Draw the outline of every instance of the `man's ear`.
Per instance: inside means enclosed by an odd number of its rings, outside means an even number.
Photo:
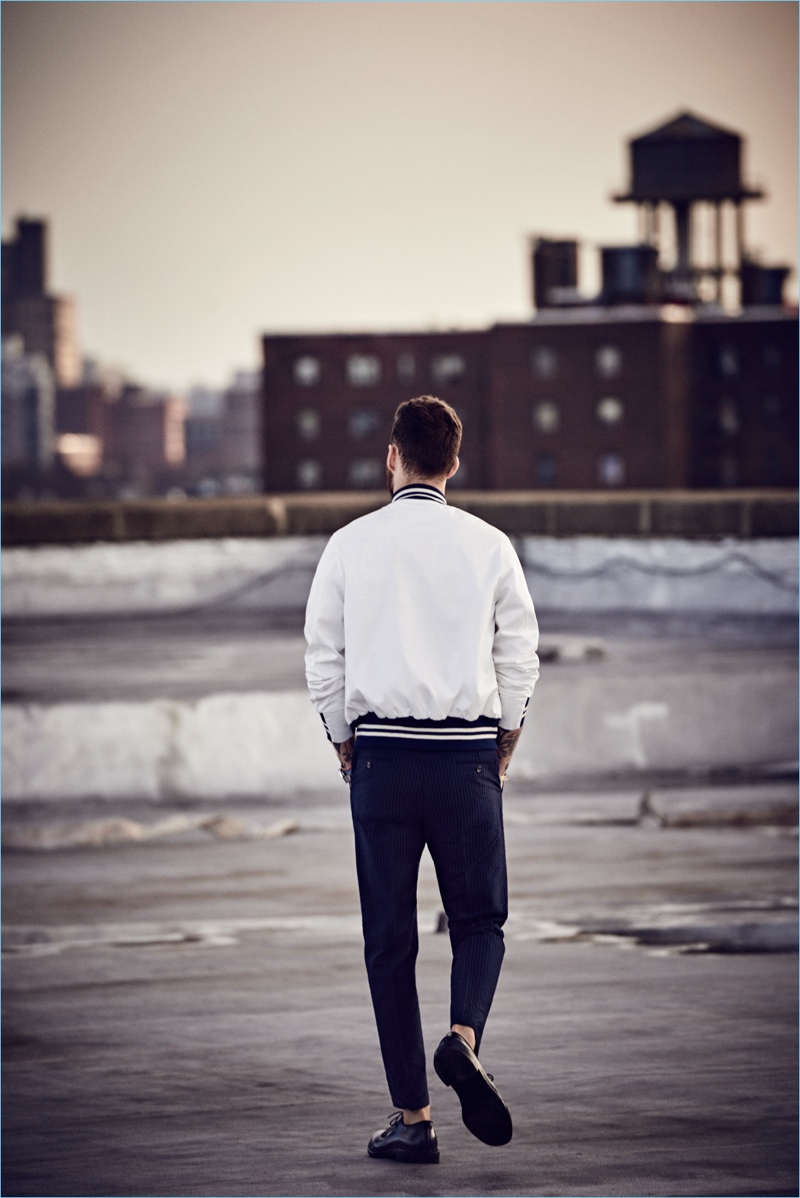
[[[454,464],[452,468],[445,478],[448,480],[453,477],[459,469],[460,463],[458,456],[456,456]]]
[[[398,450],[396,444],[390,444],[388,450],[386,465],[387,469],[391,471],[395,470],[397,466]]]

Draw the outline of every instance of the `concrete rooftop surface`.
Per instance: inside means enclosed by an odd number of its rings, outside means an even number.
[[[442,1152],[439,1166],[411,1166],[367,1159],[366,1139],[390,1114],[363,964],[347,794],[336,778],[328,792],[258,805],[12,804],[5,825],[4,1195],[797,1195],[797,1024],[796,785],[790,778],[721,785],[630,785],[549,792],[509,782],[505,799],[511,894],[506,960],[481,1053],[513,1111],[514,1136],[507,1148],[486,1148],[465,1131],[455,1097],[430,1071],[433,1113]],[[429,1058],[448,1025],[448,936],[436,932],[439,903],[431,862],[425,856],[421,876],[419,985]]]
[[[455,1095],[428,1070],[442,1163],[414,1167],[367,1158],[366,1142],[391,1114],[364,969],[348,796],[304,688],[299,614],[319,545],[283,545],[273,562],[263,546],[233,544],[18,551],[4,577],[3,1062],[3,1179],[5,1196],[298,1196],[757,1196],[798,1195],[797,744],[796,547],[538,545],[532,592],[549,585],[551,604],[542,604],[542,675],[504,796],[510,891],[505,963],[480,1054],[513,1112],[514,1136],[506,1148],[487,1148],[465,1131]],[[449,952],[432,865],[426,855],[421,871],[419,985],[428,1061],[448,1025]],[[632,611],[615,610],[608,570]]]

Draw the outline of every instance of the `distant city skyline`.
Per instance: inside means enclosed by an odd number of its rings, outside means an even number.
[[[635,241],[635,212],[609,198],[628,184],[627,140],[686,108],[745,137],[744,177],[768,194],[746,209],[747,244],[767,262],[797,266],[797,5],[786,1],[633,2],[565,0],[524,3],[237,3],[37,3],[9,0],[3,4],[3,236],[11,235],[17,216],[42,217],[50,224],[50,291],[75,296],[82,351],[154,387],[224,386],[237,370],[257,369],[261,333],[484,327],[498,320],[527,320],[531,314],[528,236],[574,237],[584,242],[582,287],[590,294],[599,284],[591,247]],[[794,272],[786,292],[798,295]]]

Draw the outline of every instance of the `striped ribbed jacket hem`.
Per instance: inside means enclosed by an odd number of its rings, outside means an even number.
[[[429,719],[401,718],[380,718],[370,712],[357,720],[354,729],[357,744],[361,747],[424,750],[496,749],[499,720],[483,716],[473,721],[452,717],[439,721]]]

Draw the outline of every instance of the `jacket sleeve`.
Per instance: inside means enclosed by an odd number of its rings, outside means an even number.
[[[327,544],[318,565],[309,595],[306,611],[305,635],[307,646],[305,657],[306,677],[312,703],[322,719],[328,738],[334,743],[341,743],[351,738],[352,730],[345,717],[344,577],[343,569],[335,535]]]
[[[502,571],[496,595],[495,616],[495,631],[492,654],[501,704],[500,726],[505,729],[515,729],[522,726],[529,701],[539,674],[538,645],[538,627],[533,604],[521,565],[510,541],[506,540]]]

